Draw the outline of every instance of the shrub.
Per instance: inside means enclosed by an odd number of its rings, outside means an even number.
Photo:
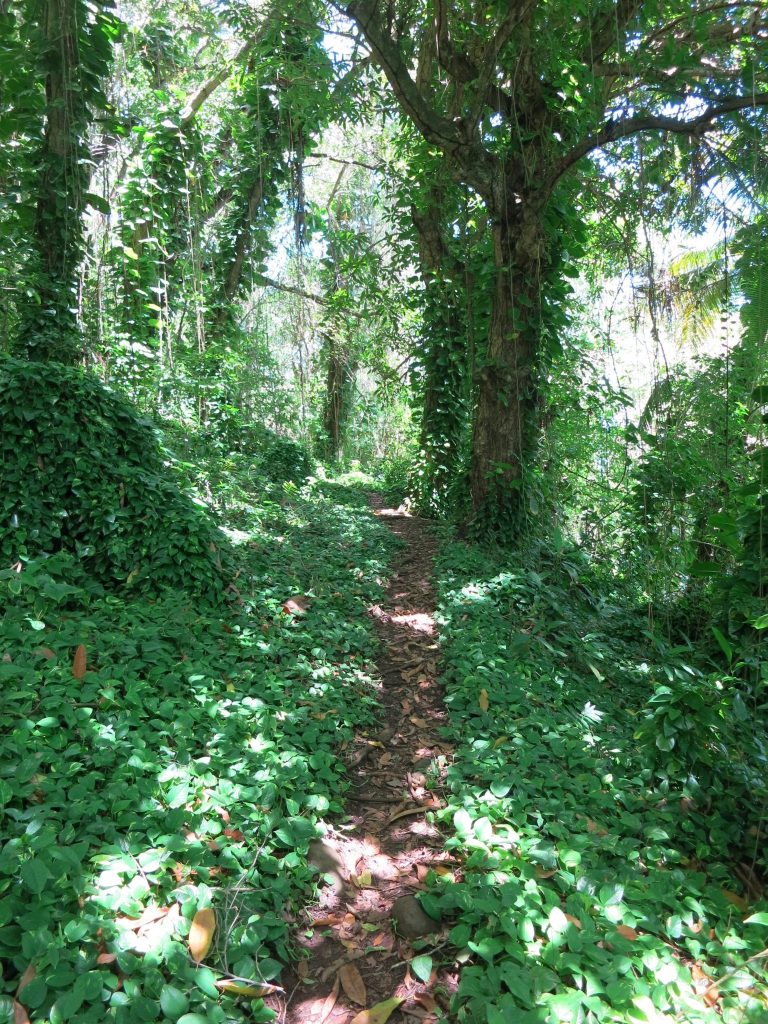
[[[107,585],[126,584],[136,588],[177,587],[215,594],[222,590],[221,552],[225,542],[206,510],[181,489],[153,428],[127,403],[94,378],[77,369],[56,364],[25,362],[4,358],[0,362],[0,482],[0,555],[5,566],[61,551],[73,554],[90,575]]]

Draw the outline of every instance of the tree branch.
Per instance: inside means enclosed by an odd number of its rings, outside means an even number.
[[[590,39],[581,55],[582,62],[591,65],[598,61],[615,44],[620,44],[620,37],[629,23],[642,7],[643,0],[620,0],[603,16],[598,18],[593,27]]]
[[[377,0],[353,0],[344,10],[345,14],[357,23],[367,40],[376,59],[382,68],[405,112],[413,121],[420,133],[430,142],[448,151],[454,152],[465,144],[457,126],[441,115],[428,103],[411,76],[394,41],[389,35],[377,16]]]
[[[653,115],[638,115],[627,119],[609,122],[596,132],[584,138],[578,143],[556,163],[550,181],[550,188],[572,166],[589,153],[610,143],[647,131],[657,131],[694,136],[699,136],[714,127],[714,122],[723,115],[745,109],[768,106],[768,92],[745,96],[736,96],[722,101],[716,106],[710,106],[699,116],[689,120]]]
[[[235,55],[214,75],[201,85],[199,89],[188,99],[181,112],[180,123],[182,128],[188,127],[203,104],[210,96],[231,74],[235,65],[244,57],[255,44],[255,41],[251,40],[241,46]]]
[[[327,304],[327,299],[323,296],[317,293],[309,292],[303,289],[276,281],[262,274],[256,274],[257,283],[266,288],[272,288],[281,291],[297,295],[322,305]]]
[[[498,57],[505,45],[509,42],[515,29],[533,12],[538,0],[520,0],[517,4],[512,6],[484,50],[477,79],[477,94],[470,118],[472,128],[476,126],[480,119],[483,107],[486,103],[489,90],[496,77]]]

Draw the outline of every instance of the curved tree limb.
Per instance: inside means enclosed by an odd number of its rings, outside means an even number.
[[[725,99],[716,105],[710,106],[700,115],[689,120],[680,118],[649,115],[639,115],[623,120],[612,121],[580,141],[555,164],[550,180],[550,189],[566,171],[586,155],[611,143],[647,131],[657,131],[694,136],[699,136],[713,129],[715,121],[726,114],[757,107],[768,107],[768,92],[745,96],[736,96]]]

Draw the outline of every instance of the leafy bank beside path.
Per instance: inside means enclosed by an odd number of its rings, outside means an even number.
[[[351,489],[319,482],[305,491],[273,489],[239,514],[237,540],[231,555],[239,571],[231,602],[206,604],[177,589],[131,598],[101,588],[70,555],[56,555],[1,574],[0,697],[3,731],[0,741],[0,960],[4,968],[0,992],[0,1020],[131,1024],[159,1020],[197,1024],[271,1020],[274,1016],[258,994],[277,978],[287,953],[287,913],[314,885],[305,857],[319,817],[340,811],[345,783],[337,749],[373,716],[372,637],[365,609],[377,601],[388,536],[368,512],[364,496]],[[216,932],[205,928],[209,906],[215,908]],[[190,952],[189,933],[194,919],[201,931]]]
[[[461,875],[433,876],[426,908],[454,922],[449,941],[464,966],[453,1007],[457,1020],[491,1024],[618,1021],[765,1022],[768,1018],[766,967],[768,912],[759,880],[766,849],[758,807],[766,783],[750,717],[739,705],[734,681],[703,673],[687,662],[692,653],[655,646],[641,622],[583,585],[584,567],[554,556],[534,568],[455,543],[446,545],[438,562],[444,682],[456,757],[448,776],[449,806],[441,815],[451,849],[464,861]],[[740,737],[730,737],[717,711],[724,692],[741,721]],[[724,757],[727,743],[742,742],[741,761]]]

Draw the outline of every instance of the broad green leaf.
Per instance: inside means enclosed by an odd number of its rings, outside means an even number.
[[[426,983],[430,978],[433,966],[433,958],[429,955],[423,955],[415,956],[410,962],[410,967],[413,972],[421,981]]]

